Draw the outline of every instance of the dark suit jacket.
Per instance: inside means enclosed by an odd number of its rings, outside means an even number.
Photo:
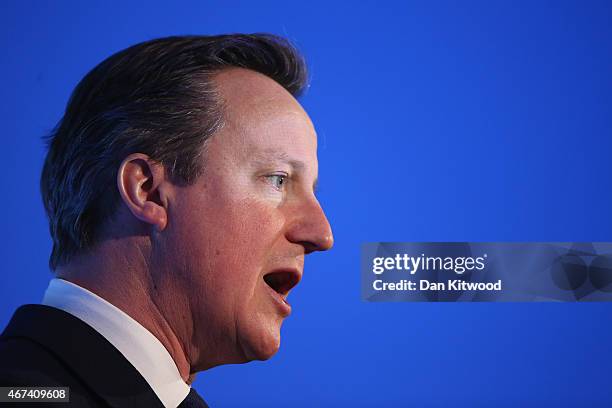
[[[5,330],[0,337],[0,386],[68,386],[70,390],[70,404],[61,404],[56,406],[85,407],[163,407],[161,402],[142,376],[114,346],[90,326],[68,313],[52,307],[41,305],[26,305],[18,308]],[[36,406],[50,406],[37,402]],[[15,405],[25,407],[24,402]]]

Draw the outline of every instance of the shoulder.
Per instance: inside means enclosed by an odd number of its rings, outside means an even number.
[[[10,380],[19,382],[11,385],[40,385],[59,386],[72,376],[64,366],[48,351],[39,345],[29,339],[23,338],[9,338],[0,340],[0,359],[3,363],[0,369],[0,381],[5,385],[10,385],[6,382]]]
[[[67,367],[50,351],[30,339],[24,338],[10,338],[0,340],[0,362],[0,386],[32,386],[69,387],[70,404],[81,407],[97,407],[104,406],[104,402],[90,392],[74,373]]]
[[[75,406],[84,407],[108,406],[127,407],[137,406],[158,407],[163,406],[158,398],[146,381],[121,353],[96,330],[78,318],[62,310],[43,305],[24,305],[17,309],[4,331],[0,336],[0,386],[60,386],[69,387],[70,403]]]

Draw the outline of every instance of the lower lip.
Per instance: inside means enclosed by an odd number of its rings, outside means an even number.
[[[291,307],[286,301],[284,298],[268,285],[264,282],[265,285],[268,289],[271,295],[281,312],[284,318],[290,315],[291,311]]]

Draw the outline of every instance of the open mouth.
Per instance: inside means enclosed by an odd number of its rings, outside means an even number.
[[[273,290],[279,294],[285,299],[291,289],[298,284],[300,280],[300,276],[298,272],[289,270],[284,270],[282,271],[276,271],[266,274],[263,278],[267,285],[271,287]]]

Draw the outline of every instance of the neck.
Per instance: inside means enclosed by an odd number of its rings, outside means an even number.
[[[77,257],[68,264],[57,269],[57,277],[74,283],[96,294],[123,311],[153,334],[164,346],[174,361],[183,380],[190,385],[196,374],[191,372],[191,366],[180,335],[176,328],[188,331],[190,324],[172,324],[171,319],[175,316],[168,316],[167,311],[180,309],[176,303],[169,305],[159,293],[167,293],[168,288],[160,287],[160,282],[156,280],[149,267],[149,247],[146,237],[130,237],[104,241],[97,245],[94,251]]]

